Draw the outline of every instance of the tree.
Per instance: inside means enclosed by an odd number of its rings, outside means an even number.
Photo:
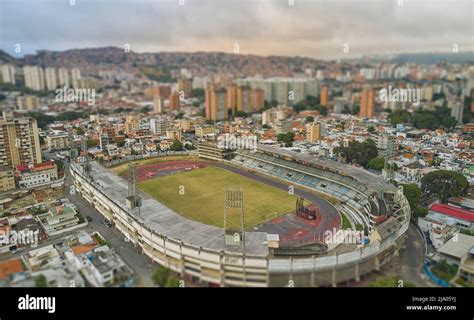
[[[375,143],[371,138],[363,142],[351,141],[347,147],[338,147],[334,149],[335,153],[339,155],[344,158],[347,163],[356,163],[365,167],[367,167],[370,160],[378,156],[378,151]]]
[[[413,211],[412,209],[412,215],[414,219],[418,218],[419,217],[425,217],[428,213],[428,209],[426,208],[421,206],[417,206]]]
[[[201,88],[196,88],[191,90],[191,96],[194,97],[204,99],[205,95],[205,90]]]
[[[177,139],[175,139],[170,147],[170,150],[173,151],[182,151],[183,149],[183,144]]]
[[[249,115],[246,112],[238,110],[238,111],[235,112],[235,117],[241,117],[245,118]]]
[[[176,120],[182,119],[184,117],[184,113],[183,112],[179,112],[176,116],[175,119]]]
[[[385,161],[384,157],[379,156],[372,159],[368,162],[368,168],[380,171],[384,168]]]
[[[305,120],[307,122],[305,123],[310,123],[314,122],[314,117],[312,116],[307,116]]]
[[[391,125],[394,126],[401,123],[406,123],[409,121],[410,117],[410,115],[408,111],[404,110],[396,110],[392,112],[389,117]]]
[[[171,288],[175,287],[173,288],[179,287],[180,283],[178,282],[180,281],[174,278],[169,277],[166,282],[165,285],[165,287]]]
[[[76,134],[80,135],[84,135],[85,132],[83,128],[79,127],[75,127],[74,129],[76,132]]]
[[[455,172],[444,170],[439,170],[428,173],[421,180],[421,189],[424,195],[431,196],[435,196],[443,203],[447,203],[449,198],[454,197],[466,195],[469,188],[469,183],[465,177],[461,174]]]
[[[166,284],[169,277],[170,272],[168,268],[161,266],[159,266],[155,271],[152,276],[152,279],[153,283],[157,286],[164,287]]]
[[[294,133],[293,132],[289,132],[287,133],[281,133],[277,135],[277,141],[279,142],[283,142],[285,145],[285,147],[291,147],[293,142],[294,137]]]
[[[151,108],[148,106],[144,106],[146,107],[142,107],[140,110],[140,113],[146,113],[150,112]]]
[[[46,277],[43,275],[39,275],[39,276],[35,278],[35,287],[42,288],[44,288],[48,286],[48,282]]]
[[[402,186],[403,188],[403,192],[409,203],[412,210],[417,207],[420,203],[421,197],[421,189],[419,188],[417,184],[403,184]]]
[[[367,131],[370,133],[374,133],[376,130],[374,126],[368,126]]]

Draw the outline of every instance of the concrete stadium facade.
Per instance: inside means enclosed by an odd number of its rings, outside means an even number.
[[[279,256],[274,254],[274,249],[268,247],[266,233],[258,232],[245,232],[246,245],[245,252],[240,248],[226,246],[224,242],[224,230],[190,220],[145,195],[140,213],[129,211],[126,205],[127,185],[125,181],[97,163],[91,162],[91,175],[84,174],[82,163],[72,163],[69,167],[76,191],[93,207],[107,219],[145,255],[158,264],[165,266],[185,277],[206,285],[262,287],[273,286],[335,286],[339,283],[352,280],[358,281],[360,277],[383,266],[397,256],[402,246],[409,223],[410,212],[407,201],[400,189],[387,186],[388,190],[397,201],[397,219],[388,230],[380,230],[380,239],[369,244],[344,253],[329,252],[325,255],[300,256],[296,255]]]

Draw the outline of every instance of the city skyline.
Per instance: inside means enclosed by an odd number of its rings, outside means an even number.
[[[304,56],[323,59],[360,57],[365,55],[428,52],[452,52],[455,44],[460,52],[473,51],[472,32],[474,26],[472,16],[473,5],[471,1],[457,0],[441,2],[419,0],[403,1],[401,6],[398,0],[379,2],[371,0],[354,3],[346,0],[312,2],[305,0],[295,0],[291,6],[289,1],[238,1],[230,0],[222,3],[212,0],[199,1],[185,0],[182,6],[178,0],[149,1],[145,0],[131,3],[127,0],[115,2],[113,8],[105,2],[97,2],[86,0],[76,0],[72,6],[69,1],[36,3],[28,0],[16,1],[6,0],[1,5],[2,26],[0,48],[17,57],[33,53],[38,50],[54,50],[61,51],[76,48],[89,48],[111,46],[123,47],[128,43],[131,51],[140,52],[183,51],[187,52],[204,51],[263,55]],[[21,44],[21,52],[15,52],[15,44]]]

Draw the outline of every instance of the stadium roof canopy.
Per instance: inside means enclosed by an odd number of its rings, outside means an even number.
[[[363,169],[350,165],[341,163],[331,160],[322,159],[309,154],[295,152],[267,145],[259,144],[258,149],[262,151],[271,153],[282,156],[290,157],[297,160],[302,161],[318,166],[325,167],[354,178],[374,191],[385,190],[395,190],[396,186],[388,183],[379,176]]]

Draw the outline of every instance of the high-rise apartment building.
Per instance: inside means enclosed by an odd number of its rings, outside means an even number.
[[[320,123],[313,123],[315,122],[306,124],[306,140],[311,143],[314,143],[322,139],[322,127]]]
[[[69,73],[68,69],[64,68],[59,68],[58,71],[58,77],[59,85],[62,87],[66,86],[67,87],[71,86],[70,85],[69,77]]]
[[[38,110],[40,107],[40,100],[38,97],[30,95],[25,95],[27,96],[17,96],[16,100],[16,104],[17,110],[24,111],[31,111]]]
[[[206,117],[211,120],[223,120],[228,118],[227,97],[227,90],[223,88],[218,88],[213,87],[206,89],[205,95],[206,111]]]
[[[158,116],[156,117],[151,119],[150,122],[150,129],[154,135],[161,136],[162,136],[166,135],[166,131],[170,129],[171,125],[170,126],[170,122],[166,117],[162,116]]]
[[[23,69],[25,84],[25,86],[33,90],[40,91],[45,89],[45,85],[44,72],[42,68],[35,66],[24,66]]]
[[[74,68],[72,69],[71,70],[71,83],[74,88],[79,88],[80,86],[80,81],[82,77],[81,76],[81,72],[78,68]]]
[[[363,117],[371,118],[374,114],[374,92],[372,88],[367,87],[362,90],[361,94],[360,105],[360,111],[359,116]]]
[[[158,96],[164,98],[164,99],[168,99],[171,94],[171,87],[167,85],[160,85],[162,86],[157,86],[146,88],[144,92],[145,96],[150,97],[154,97]]]
[[[15,84],[15,69],[12,65],[6,64],[1,66],[1,70],[2,82],[4,83],[8,83]]]
[[[329,90],[327,86],[323,86],[325,87],[322,87],[320,95],[320,105],[325,106],[327,106],[329,101]]]
[[[248,86],[238,86],[237,89],[237,94],[236,101],[237,109],[238,111],[242,111],[247,113],[252,112],[251,107],[251,98],[250,100],[251,92],[251,88]]]
[[[164,98],[163,98],[159,96],[155,96],[154,98],[153,96],[153,109],[154,113],[164,113],[165,111],[165,109]]]
[[[178,79],[178,90],[179,92],[183,92],[185,97],[190,97],[192,92],[193,86],[193,80],[188,78],[180,78],[182,79]]]
[[[58,84],[56,74],[56,69],[51,67],[48,67],[44,69],[45,79],[46,89],[49,91],[55,91],[58,86]]]
[[[181,107],[180,95],[177,93],[172,93],[169,97],[169,111],[171,112],[175,111],[179,111]]]
[[[6,166],[14,169],[21,164],[31,164],[41,163],[42,161],[39,137],[39,132],[36,120],[32,118],[13,118],[13,114],[7,112],[3,112],[3,116],[0,120],[0,166]]]

